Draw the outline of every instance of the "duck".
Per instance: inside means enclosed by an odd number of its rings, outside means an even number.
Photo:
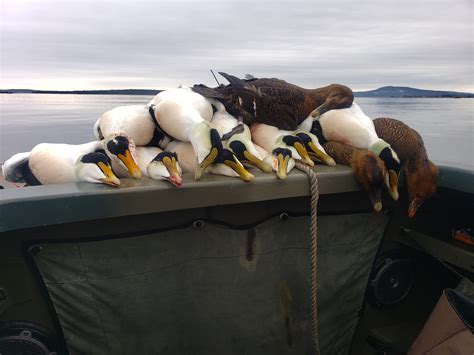
[[[395,201],[399,199],[398,188],[398,179],[401,168],[400,160],[397,154],[388,142],[378,137],[372,119],[365,114],[355,101],[350,108],[330,110],[324,113],[319,117],[313,120],[311,132],[318,137],[323,144],[326,141],[335,141],[353,146],[360,149],[367,149],[380,157],[383,161],[389,174],[387,188],[391,196]]]
[[[352,146],[335,141],[328,141],[322,145],[330,156],[331,155],[338,164],[349,165],[353,169],[353,173],[356,179],[363,188],[368,194],[374,210],[379,213],[382,209],[381,192],[383,185],[388,183],[388,173],[383,162],[378,156],[366,149],[359,149]]]
[[[271,166],[263,161],[259,153],[256,149],[252,141],[251,133],[248,125],[241,123],[233,116],[228,113],[222,103],[214,99],[212,103],[216,110],[211,121],[214,126],[222,137],[224,147],[232,151],[240,162],[252,165],[264,172],[269,173],[273,172]]]
[[[433,162],[429,160],[423,140],[418,132],[399,120],[391,118],[380,117],[373,120],[375,130],[379,137],[391,144],[399,156],[406,179],[409,198],[408,217],[413,218],[423,202],[432,196],[437,191],[439,169]]]
[[[288,163],[293,160],[299,160],[310,166],[314,166],[314,163],[309,156],[304,145],[298,137],[290,134],[286,131],[279,130],[277,127],[260,123],[255,123],[250,126],[250,128],[252,139],[255,143],[267,151],[271,153],[274,158],[273,162],[277,162],[277,176],[281,179],[286,179],[288,171],[287,168]],[[294,167],[294,161],[290,164]],[[274,170],[275,170],[274,164],[271,164]]]
[[[108,136],[117,132],[125,132],[133,141],[136,146],[151,146],[163,148],[171,139],[157,125],[149,106],[143,105],[127,105],[116,107],[102,114],[97,120],[94,126],[94,134],[97,139],[103,139]]]
[[[136,147],[136,157],[139,168],[143,176],[146,176],[156,180],[167,180],[176,187],[180,187],[182,184],[182,170],[178,161],[177,153],[165,151],[157,147]],[[120,165],[116,162],[112,162],[112,167],[114,171],[119,178],[125,178],[129,176],[127,171]]]
[[[64,144],[42,143],[37,145],[29,152],[19,153],[14,155],[5,162],[2,168],[2,173],[7,181],[16,182],[25,182],[30,186],[83,181],[87,182],[104,184],[116,187],[120,185],[120,181],[113,171],[111,165],[111,161],[109,157],[101,152],[102,146],[100,140],[88,143],[76,145]]]
[[[193,85],[192,90],[202,95],[219,100],[224,104],[228,112],[237,117],[242,117],[244,122],[249,125],[256,122],[275,126],[281,129],[293,131],[311,113],[315,117],[333,109],[350,107],[354,98],[352,90],[346,86],[338,84],[332,84],[324,87],[313,89],[306,89],[277,78],[264,78],[243,80],[223,72],[219,72],[230,84],[226,86],[211,88],[201,84]]]
[[[260,155],[260,156],[264,157],[264,162],[271,166],[273,173],[274,171],[279,179],[286,179],[287,175],[292,171],[296,164],[296,160],[292,158],[292,151],[288,149],[284,148],[275,148],[270,152],[269,152],[257,144],[254,143],[255,148]]]
[[[141,174],[136,161],[135,146],[147,146],[164,147],[171,139],[164,133],[157,124],[153,116],[153,111],[149,106],[141,105],[126,105],[116,107],[104,113],[99,117],[94,125],[94,134],[98,140],[104,140],[105,151],[113,161],[124,166],[133,178],[141,178]]]
[[[207,168],[214,163],[222,163],[232,168],[239,176],[243,180],[248,182],[254,179],[254,176],[245,169],[232,152],[224,148],[218,131],[212,125],[210,121],[212,118],[212,105],[201,95],[197,94],[186,88],[178,88],[170,90],[171,92],[164,91],[159,93],[153,100],[151,108],[158,125],[170,136],[179,141],[191,143],[198,159],[198,165],[195,171],[195,179],[199,180]],[[209,110],[203,110],[206,106]]]
[[[174,140],[167,145],[166,150],[170,152],[176,153],[179,158],[179,163],[182,168],[183,173],[188,174],[194,174],[198,167],[197,160],[197,156],[191,143],[187,142],[183,142]],[[217,161],[211,165],[207,169],[207,171],[212,174],[239,178],[240,176],[235,169],[226,164],[221,161]],[[224,148],[224,150],[228,152],[220,156],[227,156],[231,159],[231,152]],[[238,165],[238,161],[234,162]]]

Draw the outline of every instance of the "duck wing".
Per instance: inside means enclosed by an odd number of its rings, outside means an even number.
[[[233,105],[240,107],[245,123],[250,125],[255,122],[263,123],[277,127],[286,130],[295,130],[302,119],[306,118],[299,108],[305,103],[305,93],[303,89],[279,79],[253,79],[248,81],[242,80],[229,74],[220,72],[220,74],[228,80],[233,94]]]
[[[23,153],[18,153],[9,158],[2,166],[2,173],[4,177],[7,181],[14,182],[24,182],[25,177],[24,171],[25,173],[24,167],[28,165],[29,158],[30,156],[30,152],[25,152]]]

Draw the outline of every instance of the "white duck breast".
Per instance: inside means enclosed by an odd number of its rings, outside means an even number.
[[[336,141],[353,146],[360,149],[367,149],[379,140],[372,121],[367,115],[366,116],[357,104],[354,102],[350,108],[331,110],[321,115],[319,119],[324,136],[328,140]]]
[[[166,150],[177,154],[179,163],[182,169],[183,173],[188,173],[186,174],[194,173],[198,165],[197,162],[197,158],[194,150],[192,145],[188,142],[172,141],[166,146]]]
[[[79,157],[87,153],[90,153],[102,148],[101,142],[92,142],[80,145],[56,144],[43,143],[36,146],[32,149],[29,160],[29,166],[31,171],[38,180],[43,184],[58,183],[78,181],[75,172],[75,165]]]
[[[116,133],[126,133],[134,142],[138,146],[144,146],[151,142],[155,131],[155,123],[149,112],[148,107],[143,105],[130,105],[126,106],[120,106],[106,112],[99,117],[94,127],[94,132],[98,140]]]
[[[149,103],[149,105],[157,105],[162,102],[170,99],[182,104],[185,103],[191,106],[191,107],[199,112],[199,114],[204,120],[211,121],[213,114],[213,110],[211,105],[209,101],[201,95],[196,93],[188,87],[179,87],[179,88],[163,91],[157,94]]]

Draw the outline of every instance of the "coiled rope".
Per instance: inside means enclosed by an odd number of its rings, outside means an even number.
[[[311,201],[310,224],[310,262],[311,272],[310,276],[311,280],[311,314],[312,336],[314,350],[316,355],[320,355],[318,329],[318,320],[317,297],[317,209],[319,197],[318,184],[318,180],[315,172],[308,166],[298,161],[296,163],[296,168],[302,171],[308,175],[310,182]]]

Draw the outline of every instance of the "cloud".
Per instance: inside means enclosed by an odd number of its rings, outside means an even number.
[[[54,89],[132,88],[170,88],[182,83],[198,83],[214,84],[209,68],[225,71],[241,76],[248,72],[261,77],[279,77],[306,87],[313,87],[335,82],[344,83],[356,89],[369,89],[385,85],[404,85],[428,88],[474,90],[472,66],[473,58],[471,13],[473,4],[468,0],[461,0],[451,3],[444,1],[377,1],[360,3],[352,1],[207,1],[102,1],[4,0],[1,19],[2,86]]]

